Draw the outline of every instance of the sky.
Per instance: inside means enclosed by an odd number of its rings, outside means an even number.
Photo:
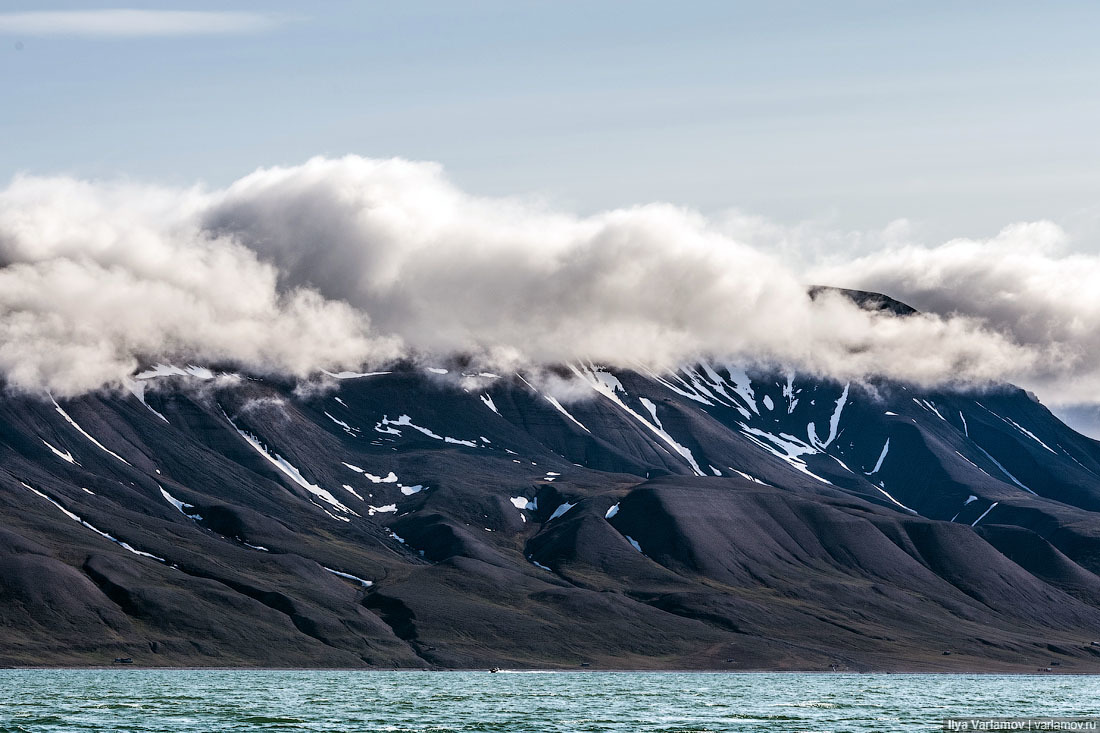
[[[74,348],[109,375],[128,367],[132,342],[151,353],[164,344],[121,316],[154,287],[166,314],[205,298],[171,343],[295,372],[316,367],[242,332],[294,332],[312,318],[348,339],[335,345],[321,332],[301,336],[310,349],[335,361],[388,350],[479,347],[498,360],[568,356],[591,335],[613,339],[624,354],[662,334],[669,360],[725,339],[725,322],[706,316],[725,308],[748,319],[774,305],[803,327],[819,323],[820,354],[835,377],[868,371],[851,353],[874,354],[892,375],[921,381],[956,372],[1035,387],[1078,426],[1100,435],[1100,310],[1092,285],[1100,275],[1100,43],[1100,4],[1079,2],[494,2],[269,2],[209,3],[0,3],[0,213],[1,367],[9,380],[83,389],[59,364],[26,355]],[[901,338],[853,314],[795,302],[805,280],[881,289],[937,316]],[[688,283],[662,313],[631,297],[610,251],[639,260],[632,284],[660,289],[671,267]],[[801,364],[798,329],[774,329],[721,346],[741,355],[754,348]],[[478,262],[490,303],[451,291],[422,256],[459,268]],[[503,277],[515,280],[516,308],[528,296],[539,306],[515,323],[489,323]],[[99,293],[109,282],[115,299],[98,310],[78,301],[35,302],[35,287]],[[214,281],[219,262],[238,269],[249,286],[231,303],[195,284]],[[418,302],[382,276],[349,282],[348,263],[375,268],[433,295]],[[555,322],[563,287],[579,282],[590,306]],[[87,342],[45,339],[46,327],[86,330]],[[212,312],[241,331],[216,334],[200,326]],[[513,328],[547,335],[522,355]],[[300,242],[324,240],[326,256],[304,258]],[[455,321],[441,326],[422,317],[429,304]],[[121,323],[131,330],[108,343],[98,336]],[[712,278],[714,267],[728,267],[736,276]]]
[[[932,239],[990,235],[1012,221],[1051,219],[1082,237],[1098,233],[1100,83],[1099,5],[1086,2],[616,2],[269,2],[210,4],[128,3],[137,10],[212,10],[222,21],[46,18],[20,19],[19,12],[93,9],[89,3],[0,2],[1,174],[67,172],[82,176],[224,184],[261,166],[297,163],[319,153],[439,161],[462,187],[482,194],[543,196],[580,214],[647,201],[670,201],[711,213],[733,208],[784,222],[819,221],[837,229],[874,230],[903,217]]]

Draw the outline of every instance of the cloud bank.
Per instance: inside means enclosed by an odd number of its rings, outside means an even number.
[[[234,363],[251,370],[304,377],[319,371],[370,368],[401,357],[432,359],[462,353],[501,369],[589,359],[611,365],[664,369],[705,356],[791,368],[844,379],[881,375],[922,384],[1014,381],[1052,400],[1092,401],[1099,383],[1100,298],[1084,287],[1100,259],[1060,253],[1064,237],[1052,224],[1018,225],[990,240],[929,247],[896,243],[874,254],[805,268],[758,240],[748,244],[694,211],[657,203],[579,217],[524,200],[474,197],[453,186],[437,164],[348,157],[256,171],[221,190],[180,189],[19,176],[0,195],[0,372],[11,388],[73,394],[119,383],[141,365],[156,361]],[[862,310],[840,296],[808,297],[811,282],[880,290],[930,311],[902,320]],[[1067,282],[1083,286],[1064,298]]]

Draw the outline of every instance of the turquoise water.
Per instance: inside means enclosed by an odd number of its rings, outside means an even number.
[[[1045,676],[627,673],[596,672],[554,673],[287,671],[165,671],[111,670],[0,670],[0,731],[197,731],[384,731],[403,732],[496,731],[542,733],[593,731],[684,733],[696,731],[938,731],[945,716],[1100,716],[1100,677]]]

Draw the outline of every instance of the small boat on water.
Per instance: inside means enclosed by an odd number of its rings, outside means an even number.
[[[501,671],[500,668],[496,667],[494,667],[489,670],[490,673],[497,673]]]

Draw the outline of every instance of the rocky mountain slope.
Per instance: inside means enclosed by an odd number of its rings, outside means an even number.
[[[1009,386],[980,392],[924,391],[893,383],[850,384],[703,362],[667,374],[572,363],[540,375],[471,373],[453,364],[397,367],[387,373],[331,375],[316,389],[203,367],[159,365],[135,376],[130,392],[55,401],[49,396],[8,395],[0,399],[0,664],[99,664],[124,655],[147,665],[462,667],[513,666],[762,669],[1033,670],[1100,671],[1100,497],[1100,444],[1070,430],[1029,394]]]

